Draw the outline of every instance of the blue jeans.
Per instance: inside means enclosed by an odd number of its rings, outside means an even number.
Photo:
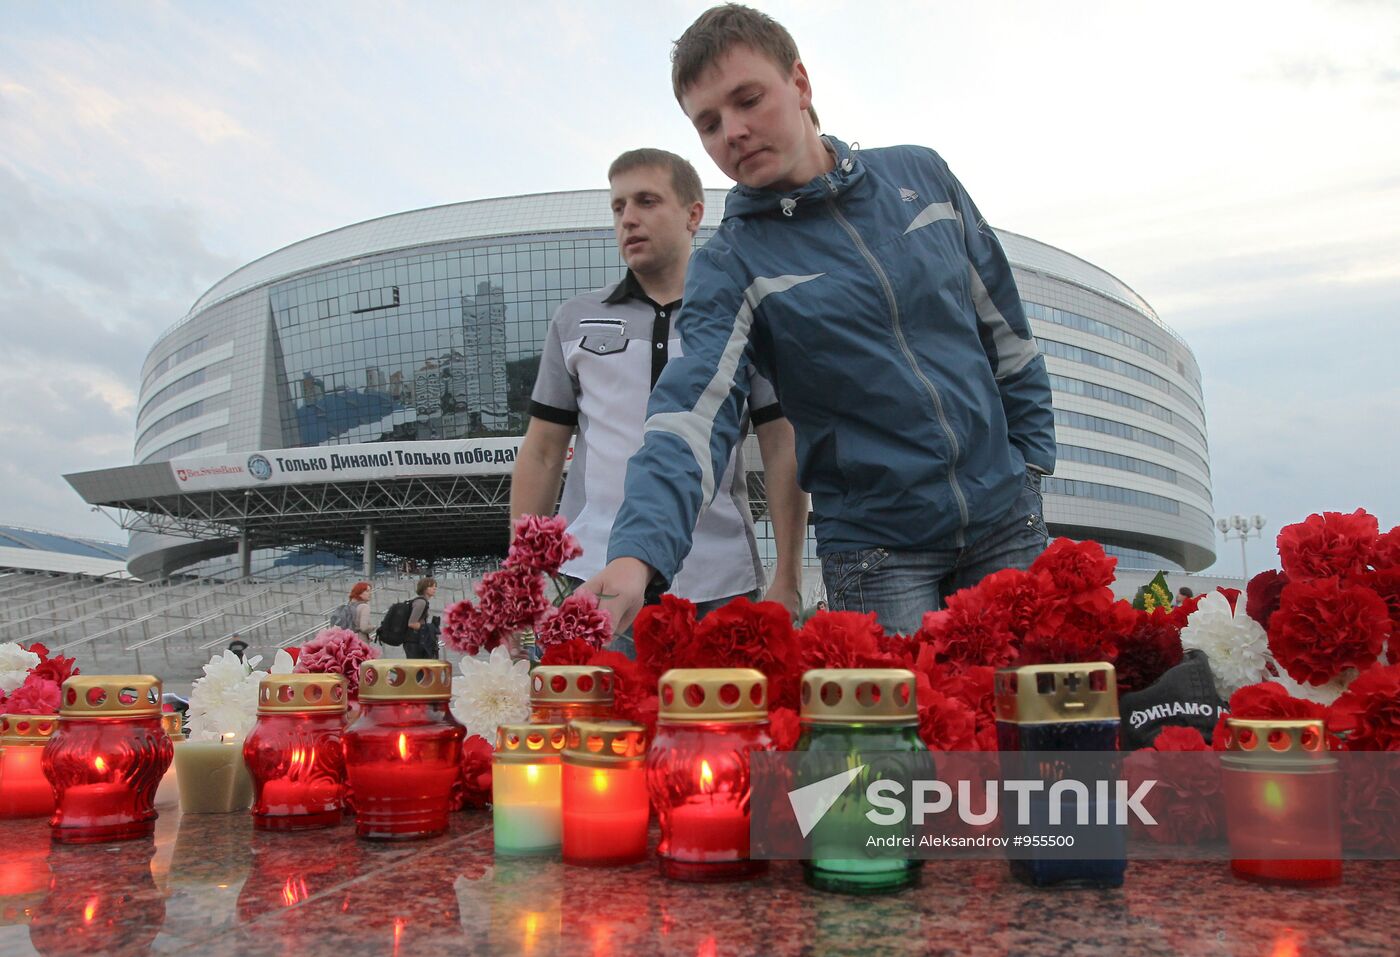
[[[1048,545],[1039,472],[1028,471],[1018,499],[999,526],[963,548],[934,549],[920,552],[900,552],[878,547],[830,554],[822,557],[822,572],[830,610],[875,612],[886,632],[912,635],[920,626],[925,612],[942,608],[944,599],[958,590],[978,584],[984,576],[1009,568],[1026,569]]]

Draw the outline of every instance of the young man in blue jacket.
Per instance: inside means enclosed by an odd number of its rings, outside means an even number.
[[[608,566],[588,583],[621,628],[630,622],[652,577],[670,578],[687,554],[695,515],[711,496],[737,434],[751,364],[772,382],[795,434],[799,484],[810,493],[828,599],[833,610],[875,611],[885,629],[909,635],[945,596],[999,569],[1027,566],[1047,544],[1039,481],[1055,464],[1053,413],[1047,375],[999,241],[940,157],[927,148],[906,146],[860,151],[818,131],[811,115],[812,85],[788,31],[761,12],[733,4],[708,10],[678,40],[672,55],[674,92],[713,161],[738,184],[728,196],[722,226],[691,263],[678,325],[687,355],[669,364],[651,394],[645,443],[628,465],[624,504],[612,530]]]

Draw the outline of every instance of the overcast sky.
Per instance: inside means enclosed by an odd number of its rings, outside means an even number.
[[[60,473],[130,463],[140,365],[155,338],[226,272],[279,247],[338,226],[402,210],[499,195],[605,186],[605,166],[622,149],[653,144],[691,157],[710,188],[730,185],[705,156],[669,91],[669,45],[707,4],[683,2],[439,3],[43,3],[0,0],[0,317],[6,354],[0,381],[0,521],[120,538],[107,518],[90,513]],[[1216,512],[1266,515],[1266,540],[1250,544],[1251,571],[1274,564],[1273,534],[1312,511],[1368,507],[1386,527],[1400,522],[1400,2],[1069,2],[1065,1],[860,3],[758,3],[792,30],[808,67],[825,130],[866,147],[917,142],[939,150],[993,224],[1066,249],[1109,270],[1140,292],[1193,347],[1204,373]],[[1217,573],[1239,574],[1239,545],[1220,543]]]

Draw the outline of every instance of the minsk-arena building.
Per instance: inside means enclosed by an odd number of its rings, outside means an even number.
[[[153,344],[142,373],[132,465],[67,476],[87,502],[116,509],[131,534],[127,567],[140,578],[160,577],[215,557],[240,553],[246,566],[253,551],[307,545],[361,550],[367,567],[379,556],[428,562],[498,553],[505,544],[510,475],[549,318],[563,300],[621,278],[607,192],[594,190],[487,199],[407,212],[345,227],[288,246],[241,267],[211,288]],[[1210,467],[1200,370],[1189,346],[1124,282],[1074,255],[1014,233],[999,231],[1050,375],[1060,456],[1055,474],[1045,481],[1045,512],[1052,534],[1096,539],[1128,567],[1200,570],[1214,561]],[[699,243],[714,232],[724,205],[724,192],[710,190]],[[767,536],[760,471],[750,474],[751,505]],[[761,469],[759,455],[747,455],[749,469]]]

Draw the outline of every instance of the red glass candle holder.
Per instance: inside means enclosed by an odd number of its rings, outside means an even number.
[[[767,678],[753,669],[674,669],[664,673],[659,682],[660,706],[657,731],[646,759],[649,791],[659,817],[661,837],[658,849],[662,874],[673,879],[696,881],[726,880],[753,876],[766,868],[764,862],[750,860],[750,753],[772,749],[768,728]]]
[[[160,721],[161,680],[150,675],[123,675],[115,676],[73,676],[63,683],[59,723],[43,752],[42,767],[56,794],[56,811],[51,822],[53,840],[63,843],[90,843],[130,839],[152,834],[157,813],[152,805],[160,780],[173,759],[173,746]]]
[[[54,812],[54,792],[43,772],[42,756],[45,745],[57,726],[58,715],[0,715],[0,819],[49,816]]]
[[[1232,872],[1243,879],[1264,883],[1323,885],[1341,880],[1341,824],[1338,762],[1329,752],[1323,720],[1254,720],[1227,718],[1225,750],[1220,759]]]
[[[345,678],[337,674],[295,674],[271,676],[260,681],[257,722],[243,743],[243,755],[254,784],[253,821],[255,828],[271,830],[298,830],[339,825],[343,813],[346,772],[342,738],[345,720],[347,695]]]
[[[423,659],[378,659],[361,664],[359,699],[362,713],[342,735],[348,780],[354,795],[357,835],[372,839],[395,840],[429,837],[445,832],[466,731],[450,713],[451,675],[448,662]]]
[[[572,721],[603,721],[613,717],[615,676],[611,669],[603,666],[540,666],[531,671],[530,724],[566,724]]]
[[[650,810],[645,767],[646,738],[643,726],[622,722],[575,722],[567,726],[567,739],[562,756],[562,852],[565,863],[602,866],[634,863],[645,858]]]

